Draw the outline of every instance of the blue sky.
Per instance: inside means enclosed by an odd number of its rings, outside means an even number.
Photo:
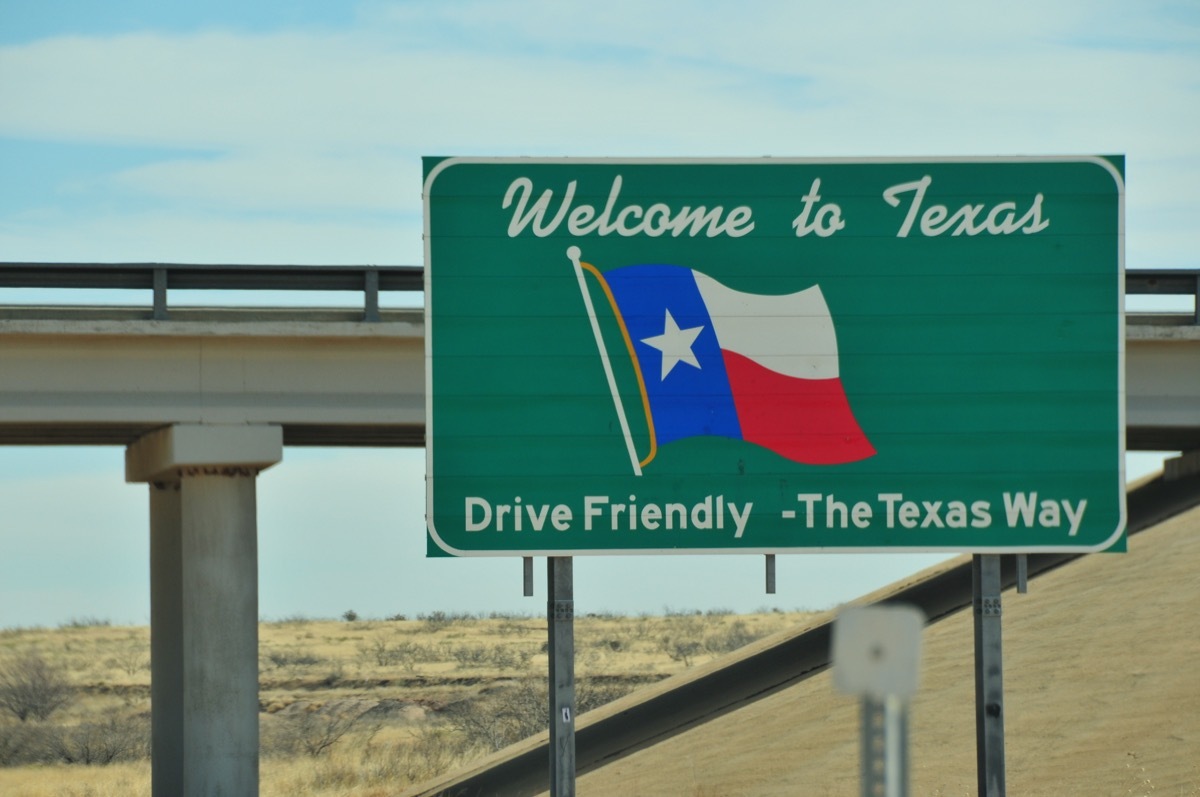
[[[1014,2],[1001,5],[924,2],[555,2],[121,2],[0,0],[0,260],[420,264],[420,155],[860,156],[1124,153],[1127,157],[1126,256],[1130,268],[1198,267],[1195,222],[1200,214],[1200,5],[1193,2]],[[261,608],[264,616],[415,613],[435,609],[541,611],[543,597],[521,598],[519,563],[424,560],[421,451],[289,451],[260,481]],[[0,450],[0,627],[96,615],[120,622],[146,622],[148,613],[146,487],[124,484],[119,448]],[[865,591],[936,557],[788,557],[780,559],[778,596],[763,595],[761,558],[727,557],[587,559],[576,565],[579,610],[659,611],[664,607],[826,607]],[[0,302],[31,301],[30,294],[6,292]]]

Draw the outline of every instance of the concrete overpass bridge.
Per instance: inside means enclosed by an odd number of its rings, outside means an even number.
[[[381,310],[380,293],[422,291],[424,274],[420,267],[212,266],[149,264],[60,264],[0,263],[0,289],[145,289],[149,301],[144,306],[0,306],[0,334],[9,343],[0,349],[0,444],[130,445],[152,431],[176,424],[261,424],[279,426],[285,446],[422,446],[424,434],[424,326],[422,309]],[[1128,271],[1126,295],[1192,297],[1192,308],[1185,312],[1126,315],[1127,445],[1129,450],[1183,450],[1200,448],[1200,310],[1195,297],[1200,290],[1200,270]],[[168,302],[169,290],[351,292],[363,297],[357,309],[174,308]]]
[[[421,309],[382,309],[380,292],[421,291],[424,276],[418,267],[338,267],[0,263],[0,289],[138,289],[150,300],[141,306],[0,305],[0,445],[120,445],[126,448],[126,480],[150,485],[153,772],[154,795],[258,793],[256,474],[281,460],[283,446],[421,446],[424,442],[424,323]],[[1200,442],[1200,271],[1130,272],[1126,279],[1126,294],[1191,296],[1191,310],[1172,314],[1128,315],[1126,324],[1127,444],[1129,450],[1197,451]],[[351,291],[363,298],[356,309],[183,308],[170,305],[171,290]]]

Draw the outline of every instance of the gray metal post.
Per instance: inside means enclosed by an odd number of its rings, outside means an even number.
[[[978,793],[980,797],[1005,797],[1004,718],[1001,618],[1001,556],[996,554],[975,554],[972,559],[973,591]]]
[[[766,567],[766,594],[776,594],[776,562],[774,553],[765,555]]]
[[[375,269],[367,269],[364,273],[364,322],[380,322],[379,291],[379,271]]]
[[[152,273],[153,297],[153,309],[152,316],[154,320],[164,320],[168,319],[167,298],[167,291],[168,283],[167,270],[163,268],[155,268]]]
[[[573,560],[569,557],[549,557],[548,572],[549,693],[550,797],[574,797],[576,768],[575,753],[575,700],[573,610]]]
[[[907,709],[903,701],[897,696],[887,696],[882,699],[867,694],[862,701],[860,777],[862,797],[907,797],[909,792],[909,775],[907,728]]]

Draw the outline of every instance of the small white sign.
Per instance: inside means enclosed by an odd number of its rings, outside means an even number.
[[[867,607],[847,607],[840,612],[833,626],[833,646],[834,684],[838,691],[880,699],[891,696],[909,699],[916,694],[919,681],[920,650],[921,632],[926,618],[919,609],[906,605],[886,605]]]

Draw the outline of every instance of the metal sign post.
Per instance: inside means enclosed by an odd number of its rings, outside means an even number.
[[[865,797],[908,797],[908,780],[907,706],[918,687],[921,631],[925,619],[921,611],[912,606],[891,605],[847,608],[839,614],[833,629],[834,684],[839,691],[862,696],[861,755],[861,794]]]
[[[861,743],[860,776],[862,797],[908,797],[909,776],[907,721],[907,705],[897,697],[891,696],[881,700],[865,695],[862,699],[860,739]]]
[[[973,555],[972,565],[973,583],[976,720],[978,793],[982,797],[1004,797],[1006,793],[1005,778],[1002,647],[1001,624],[1001,556],[996,554]]]
[[[548,561],[548,612],[549,672],[549,732],[551,797],[575,797],[575,695],[573,613],[573,560],[569,557],[550,557]]]

